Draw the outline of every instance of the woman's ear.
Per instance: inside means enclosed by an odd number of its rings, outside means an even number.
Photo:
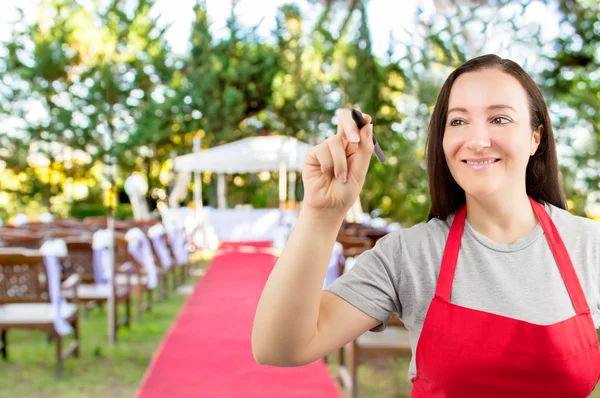
[[[536,152],[540,144],[542,135],[543,133],[543,125],[539,125],[541,126],[538,126],[537,130],[533,131],[532,138],[532,147],[531,154],[529,155],[533,156]]]

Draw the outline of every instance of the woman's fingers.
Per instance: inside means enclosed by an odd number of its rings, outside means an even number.
[[[356,163],[360,165],[359,169],[364,168],[363,162],[368,168],[368,165],[372,151],[372,139],[368,139],[372,133],[372,118],[367,114],[362,114],[367,124],[360,133],[356,124],[352,118],[350,110],[343,109],[338,112],[338,129],[337,134],[329,138],[321,144],[313,148],[308,154],[309,164],[320,167],[321,173],[324,175],[337,178],[341,182],[346,182],[350,171],[348,165],[348,145],[358,145],[350,153],[355,153],[360,160]],[[358,153],[354,152],[358,148]]]
[[[334,174],[338,180],[342,182],[346,182],[348,173],[346,151],[344,144],[340,135],[336,135],[331,137],[326,141],[333,161],[334,169]]]
[[[372,140],[373,128],[373,124],[366,124],[361,131],[361,141],[358,145],[359,149],[355,154],[351,165],[353,178],[356,178],[358,182],[362,185],[368,169],[373,151],[374,145]]]
[[[321,144],[313,148],[307,155],[309,164],[315,166],[319,166],[322,174],[327,176],[334,177],[343,182],[346,182],[348,173],[348,168],[345,145],[342,141],[341,136],[336,135],[329,138]]]
[[[318,160],[317,161],[320,166],[321,172],[324,175],[330,176],[333,175],[334,169],[334,165],[332,156],[326,143],[323,143],[315,147],[314,157]]]
[[[342,136],[350,142],[355,143],[360,142],[360,133],[355,121],[352,118],[351,111],[347,109],[341,109],[338,113],[338,125],[337,134]],[[367,123],[367,124],[371,123],[372,119],[369,115],[362,113],[363,117]]]

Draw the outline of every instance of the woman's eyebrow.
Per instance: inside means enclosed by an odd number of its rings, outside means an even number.
[[[498,109],[509,109],[513,111],[513,112],[517,112],[516,111],[512,106],[503,104],[496,104],[488,107],[487,110]]]
[[[504,104],[495,104],[486,108],[486,110],[505,109],[509,109],[515,112],[517,111],[512,107],[512,106]],[[447,114],[449,114],[453,112],[457,112],[468,113],[467,109],[466,109],[462,107],[454,107],[450,109],[449,110]]]

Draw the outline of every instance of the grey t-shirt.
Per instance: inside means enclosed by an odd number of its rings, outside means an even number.
[[[525,237],[509,244],[497,243],[477,232],[467,221],[464,229],[450,301],[458,305],[543,325],[553,324],[573,316],[575,312],[542,228],[539,224]],[[434,295],[446,239],[453,220],[452,216],[444,221],[436,219],[391,233],[379,240],[374,248],[360,255],[353,267],[334,282],[327,289],[372,317],[384,322],[373,331],[382,331],[386,326],[387,320],[393,312],[397,313],[409,331],[413,355],[409,369],[409,380],[416,376],[415,349],[430,302]],[[597,329],[600,325],[600,222],[578,217],[551,205],[545,206],[566,246],[587,299]]]

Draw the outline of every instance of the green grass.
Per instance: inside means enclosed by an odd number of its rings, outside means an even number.
[[[358,397],[381,398],[410,398],[411,384],[408,378],[408,372],[409,358],[388,358],[390,357],[371,360],[360,365],[358,369]],[[337,355],[335,352],[329,359],[328,367],[332,375],[337,376]],[[347,391],[343,391],[346,398],[351,396]]]
[[[55,397],[65,398],[98,397],[133,397],[153,356],[188,296],[170,292],[168,298],[160,302],[155,302],[151,312],[145,312],[141,322],[132,321],[130,329],[124,328],[119,329],[117,344],[111,347],[107,345],[107,312],[95,308],[89,312],[87,318],[80,320],[80,358],[70,357],[64,362],[64,375],[59,380],[54,377],[55,363],[55,344],[48,341],[44,332],[32,330],[9,330],[8,335],[8,361],[0,361],[0,397],[26,397],[30,398]],[[62,346],[66,347],[72,340],[68,336]],[[189,277],[188,284],[195,283],[197,279]]]

